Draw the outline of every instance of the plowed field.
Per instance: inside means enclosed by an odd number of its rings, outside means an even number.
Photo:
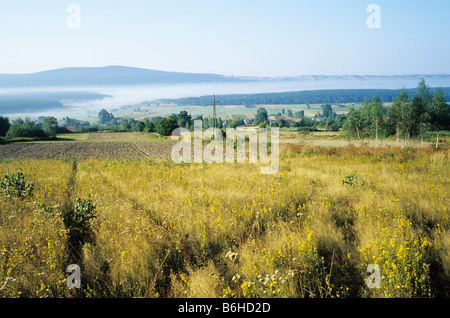
[[[170,157],[174,142],[167,141],[159,142],[116,142],[71,142],[49,143],[21,143],[0,145],[0,159],[42,159],[72,157],[80,159],[88,159],[93,158],[98,159],[124,157],[130,158],[155,159],[162,159]]]

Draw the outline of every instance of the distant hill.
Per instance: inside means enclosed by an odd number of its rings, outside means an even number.
[[[191,73],[171,72],[139,68],[122,66],[107,66],[103,67],[74,67],[51,70],[27,74],[0,74],[0,88],[18,87],[89,86],[124,85],[159,84],[197,83],[218,82],[249,82],[262,81],[266,82],[287,81],[292,81],[313,83],[319,81],[329,81],[340,82],[347,81],[358,82],[397,81],[413,80],[417,82],[422,78],[426,80],[430,79],[450,82],[450,75],[445,74],[437,75],[420,75],[422,74],[410,75],[377,76],[371,75],[305,75],[286,77],[259,77],[227,76],[215,74],[203,73]]]
[[[62,109],[65,101],[69,101],[80,102],[87,101],[109,97],[109,95],[101,94],[92,92],[76,91],[62,91],[52,92],[45,91],[41,92],[28,92],[24,94],[18,93],[12,93],[4,95],[0,94],[0,115],[5,114],[9,114],[18,112],[25,113],[34,113],[36,112]]]
[[[27,74],[0,74],[0,87],[28,87],[61,86],[89,86],[122,85],[157,84],[189,83],[212,82],[239,81],[246,81],[246,79],[213,74],[199,73],[191,73],[169,72],[122,66],[107,66],[105,67],[78,67],[57,69]]]

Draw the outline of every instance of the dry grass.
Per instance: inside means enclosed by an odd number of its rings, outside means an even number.
[[[51,160],[37,161],[29,160],[0,163],[1,176],[20,167],[35,186],[34,197],[12,201],[1,195],[0,237],[2,252],[0,256],[0,295],[4,297],[241,297],[414,297],[449,296],[450,268],[449,236],[450,223],[448,218],[450,171],[447,149],[418,148],[414,149],[357,147],[328,148],[282,145],[279,172],[273,175],[262,175],[257,164],[174,164],[168,160],[129,160],[122,159],[66,161]],[[82,290],[68,290],[65,285],[67,258],[67,233],[61,220],[65,207],[70,206],[76,195],[86,199],[91,195],[98,217],[91,222],[92,236],[82,247]],[[379,265],[383,276],[381,289],[368,289],[365,283],[367,266],[373,263]]]

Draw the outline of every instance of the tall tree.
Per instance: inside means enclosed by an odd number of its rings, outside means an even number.
[[[9,130],[10,126],[9,118],[7,117],[0,116],[0,136],[6,136],[7,131]]]
[[[323,112],[322,115],[324,117],[329,118],[331,117],[333,112],[332,108],[330,104],[324,104],[326,105],[322,105]]]
[[[347,119],[344,125],[344,130],[346,130],[353,134],[357,133],[356,134],[359,141],[361,138],[361,130],[363,126],[363,123],[361,115],[361,111],[357,110],[355,107],[351,106],[349,108],[348,115]]]
[[[371,101],[369,105],[370,112],[370,116],[372,123],[371,122],[373,128],[371,129],[374,131],[375,135],[376,145],[378,146],[379,137],[380,133],[383,128],[383,120],[385,112],[385,109],[382,102],[379,98],[374,96]]]
[[[55,137],[57,133],[58,127],[58,123],[56,118],[54,117],[49,116],[44,119],[42,127],[44,132],[50,137]]]
[[[120,118],[119,126],[119,130],[124,132],[129,131],[129,130],[131,126],[131,124],[129,120],[125,118],[121,119]]]
[[[404,134],[406,130],[406,120],[405,116],[410,100],[409,96],[406,90],[402,89],[395,99],[392,105],[388,111],[388,115],[392,124],[394,125],[396,132],[397,145],[398,145],[400,134]]]
[[[428,118],[429,111],[433,97],[425,81],[423,79],[418,83],[417,91],[412,100],[408,105],[405,118],[406,118],[407,127],[409,138],[418,138],[421,136]]]
[[[155,124],[147,118],[144,119],[145,126],[144,131],[147,132],[154,132],[155,130]]]
[[[432,98],[429,117],[430,125],[432,129],[436,130],[436,148],[438,148],[439,140],[439,134],[440,130],[450,129],[450,108],[446,101],[446,98],[441,88],[438,88],[433,94],[433,98]]]
[[[263,123],[267,123],[268,121],[268,113],[266,109],[264,108],[259,108],[257,111],[257,113],[255,119],[255,124],[258,125]]]
[[[113,118],[114,120],[114,118],[113,114],[108,112],[107,110],[103,109],[98,113],[98,117],[101,124],[105,124],[110,123]]]
[[[158,121],[155,126],[156,130],[156,132],[162,136],[170,136],[175,129],[179,127],[176,119],[175,116],[171,115]]]
[[[372,117],[371,119],[371,109],[370,102],[366,99],[365,99],[360,109],[361,123],[361,132],[363,132],[370,136],[370,131]]]
[[[141,132],[143,132],[146,126],[145,125],[144,121],[139,121],[135,124],[134,129],[134,131]]]
[[[180,127],[184,127],[186,128],[190,126],[192,122],[192,116],[188,114],[188,112],[184,110],[182,111],[180,111],[180,112],[177,117],[178,117],[178,124]]]

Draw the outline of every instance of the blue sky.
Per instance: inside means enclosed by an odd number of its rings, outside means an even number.
[[[170,0],[161,1],[137,0],[120,1],[116,0],[17,0],[11,1],[1,0],[0,5],[0,73],[27,73],[64,67],[122,65],[172,71],[252,76],[285,76],[317,74],[329,75],[344,74],[450,74],[450,0],[417,1],[411,0],[317,0],[313,1],[293,0]],[[366,10],[370,4],[377,4],[381,9],[381,28],[370,29],[365,22],[370,14]],[[71,3],[80,7],[81,28],[70,29],[67,25],[68,13],[67,8]]]

